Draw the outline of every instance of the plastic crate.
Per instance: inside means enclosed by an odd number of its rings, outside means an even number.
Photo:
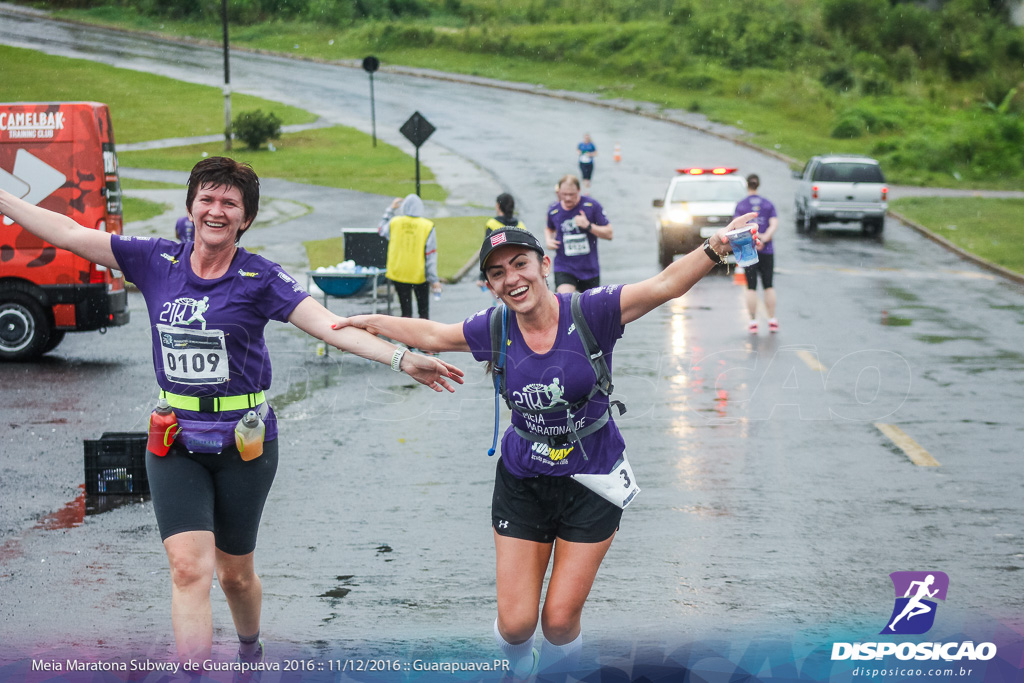
[[[148,478],[146,471],[147,434],[143,432],[139,433],[108,432],[103,434],[99,440],[84,440],[84,459],[85,491],[87,495],[130,494],[149,494]]]

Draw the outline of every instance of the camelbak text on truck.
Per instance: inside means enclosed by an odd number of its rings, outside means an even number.
[[[0,103],[0,187],[28,202],[65,215],[84,226],[117,234],[122,230],[121,192],[109,112],[105,104],[89,102],[59,103]],[[87,331],[127,324],[129,317],[123,276],[43,241],[4,216],[0,225],[0,360],[20,360],[34,358],[56,347],[68,331]]]

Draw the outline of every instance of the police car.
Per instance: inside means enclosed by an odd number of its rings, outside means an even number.
[[[718,167],[714,168],[691,167],[677,169],[677,175],[670,181],[664,198],[653,200],[653,206],[660,209],[655,224],[658,243],[658,259],[662,268],[667,267],[676,255],[687,253],[699,247],[705,239],[730,222],[737,203],[746,196],[746,181],[736,173],[736,168]]]

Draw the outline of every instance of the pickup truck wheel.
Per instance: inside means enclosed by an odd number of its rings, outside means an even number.
[[[664,245],[659,242],[658,255],[658,260],[661,267],[663,269],[667,268],[672,263],[675,254],[671,251],[667,251],[664,246]]]
[[[33,359],[44,353],[51,334],[51,325],[45,311],[40,303],[30,295],[20,291],[0,288],[0,360],[13,361]]]
[[[797,209],[796,214],[795,225],[797,233],[803,233],[806,228],[806,217],[803,212]]]
[[[813,233],[817,230],[818,226],[818,221],[815,219],[809,218],[805,218],[806,228],[806,232]]]

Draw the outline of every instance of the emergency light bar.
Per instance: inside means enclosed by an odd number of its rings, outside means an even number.
[[[710,168],[689,167],[691,168],[680,168],[676,169],[677,173],[687,175],[702,175],[706,174],[719,175],[724,175],[733,173],[739,169],[735,168],[722,167]]]

